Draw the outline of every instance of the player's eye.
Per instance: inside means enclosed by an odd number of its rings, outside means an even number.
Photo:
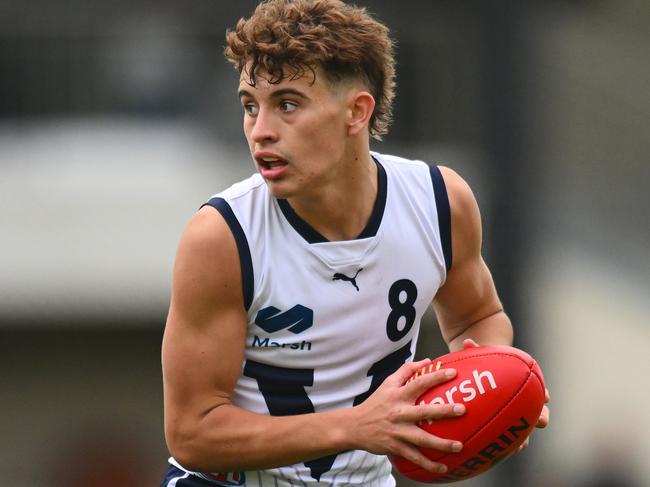
[[[292,112],[297,108],[297,104],[293,102],[285,100],[280,103],[281,110],[284,112]]]
[[[244,111],[249,115],[254,116],[258,114],[259,109],[256,104],[250,103],[246,103],[244,104],[243,105]]]

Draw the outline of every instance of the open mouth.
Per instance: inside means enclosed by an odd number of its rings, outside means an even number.
[[[258,160],[259,165],[264,169],[270,170],[285,166],[286,162],[279,158],[271,157],[266,157],[260,158]]]
[[[276,180],[282,178],[288,166],[287,161],[274,155],[257,155],[255,159],[260,170],[261,175],[268,180]]]

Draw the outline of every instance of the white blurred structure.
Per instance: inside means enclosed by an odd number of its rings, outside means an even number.
[[[126,318],[148,317],[166,307],[169,296],[171,270],[177,242],[186,222],[207,198],[235,180],[253,173],[254,167],[248,152],[238,152],[205,136],[190,123],[109,119],[82,119],[48,122],[0,128],[2,159],[0,183],[0,227],[2,231],[2,251],[0,255],[0,319],[12,318],[38,323],[39,319],[84,319],[89,323]]]

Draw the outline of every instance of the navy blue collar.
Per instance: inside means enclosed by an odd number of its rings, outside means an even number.
[[[378,160],[373,157],[377,167],[378,188],[376,200],[369,220],[366,226],[358,236],[357,239],[369,238],[376,235],[382,220],[386,203],[387,187],[387,178],[385,170]],[[328,242],[328,239],[323,236],[314,229],[295,212],[286,199],[277,199],[278,203],[282,212],[287,220],[296,231],[310,244],[317,243]]]

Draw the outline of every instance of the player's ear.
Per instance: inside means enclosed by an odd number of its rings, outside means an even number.
[[[353,94],[349,100],[348,109],[348,135],[356,135],[368,127],[375,107],[375,101],[373,96],[369,93],[365,91],[358,91]]]

